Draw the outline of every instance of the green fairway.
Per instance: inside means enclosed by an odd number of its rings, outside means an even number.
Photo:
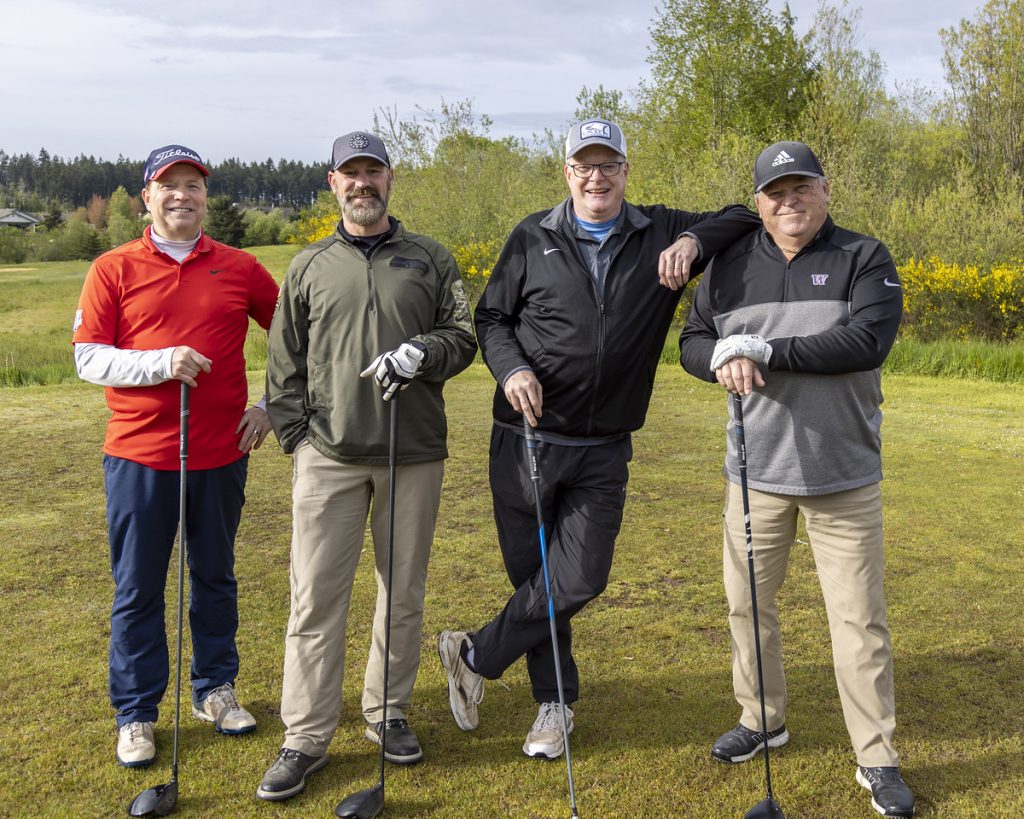
[[[86,261],[46,262],[22,265],[0,265],[0,386],[20,386],[30,384],[50,384],[75,380],[71,331],[80,292],[90,263]],[[252,248],[246,250],[258,258],[278,280],[282,278],[289,262],[299,248],[293,245]],[[264,366],[266,352],[265,333],[253,324],[246,348],[246,356],[253,366]]]
[[[1024,655],[1019,598],[1024,496],[1017,473],[1024,457],[1020,385],[887,375],[884,434],[888,602],[896,665],[899,751],[922,816],[1018,816],[1024,814],[1024,695]],[[646,428],[637,434],[626,517],[608,590],[576,619],[575,649],[583,686],[571,741],[581,817],[737,817],[763,797],[763,764],[724,766],[710,760],[709,742],[735,722],[720,551],[721,466],[726,412],[724,393],[663,365]],[[0,545],[0,621],[6,641],[0,740],[9,764],[0,782],[0,815],[118,816],[141,789],[170,779],[172,709],[166,697],[157,728],[159,761],[145,772],[120,769],[114,762],[115,725],[106,694],[107,638],[112,586],[108,568],[100,451],[107,414],[100,387],[73,383],[0,389]],[[442,628],[476,628],[497,611],[509,590],[495,542],[486,473],[491,377],[477,364],[448,385],[451,449],[427,592],[422,665],[410,718],[425,748],[425,762],[410,768],[388,766],[388,817],[568,817],[565,765],[524,758],[520,746],[536,712],[521,662],[499,683],[488,683],[478,731],[463,734],[452,721],[434,640]],[[377,748],[364,739],[359,704],[374,589],[370,560],[360,566],[352,605],[344,712],[327,769],[311,778],[307,793],[279,806],[257,802],[253,792],[283,738],[278,714],[288,593],[291,464],[272,441],[252,457],[247,503],[236,547],[241,615],[239,692],[261,724],[256,734],[228,739],[190,716],[187,692],[183,699],[180,816],[328,816],[341,797],[376,781]],[[867,794],[853,781],[854,765],[833,679],[824,610],[808,548],[796,548],[781,602],[789,685],[791,742],[772,756],[775,792],[788,817],[873,817]],[[252,372],[253,395],[259,395],[262,373]]]

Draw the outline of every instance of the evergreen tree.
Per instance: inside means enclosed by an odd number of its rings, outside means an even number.
[[[240,247],[245,233],[245,224],[243,215],[233,202],[231,197],[226,195],[212,196],[208,201],[208,213],[204,225],[204,230],[211,238],[234,247]]]

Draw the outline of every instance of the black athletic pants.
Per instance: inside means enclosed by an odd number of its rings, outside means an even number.
[[[568,446],[537,441],[537,454],[541,500],[548,551],[548,560],[566,704],[577,701],[579,694],[578,670],[571,653],[571,617],[605,589],[611,568],[615,540],[620,529],[632,449],[629,435],[615,441],[587,446]],[[504,427],[494,426],[490,446],[490,479],[497,532],[507,574],[516,590],[499,615],[473,635],[475,669],[486,678],[495,679],[525,653],[534,698],[538,703],[558,701],[558,695],[533,490],[526,461],[524,436]]]

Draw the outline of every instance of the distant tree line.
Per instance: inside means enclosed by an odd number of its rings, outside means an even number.
[[[109,198],[119,186],[134,194],[142,188],[143,160],[131,160],[119,155],[115,162],[84,155],[71,159],[54,156],[42,148],[36,156],[27,153],[10,155],[0,148],[0,207],[11,207],[33,212],[45,212],[56,207],[66,210],[87,206],[94,196]],[[300,209],[311,205],[324,186],[328,168],[327,163],[308,164],[284,159],[245,163],[235,157],[211,165],[210,194],[228,196],[234,202],[251,207]]]

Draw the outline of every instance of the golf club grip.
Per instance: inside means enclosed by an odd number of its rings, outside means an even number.
[[[528,467],[531,481],[535,483],[539,482],[539,473],[536,454],[537,448],[537,441],[535,433],[524,413],[523,418],[524,433],[526,439]]]
[[[179,447],[180,459],[183,463],[187,461],[188,453],[188,436],[190,405],[190,386],[182,380],[180,392],[180,424]]]

